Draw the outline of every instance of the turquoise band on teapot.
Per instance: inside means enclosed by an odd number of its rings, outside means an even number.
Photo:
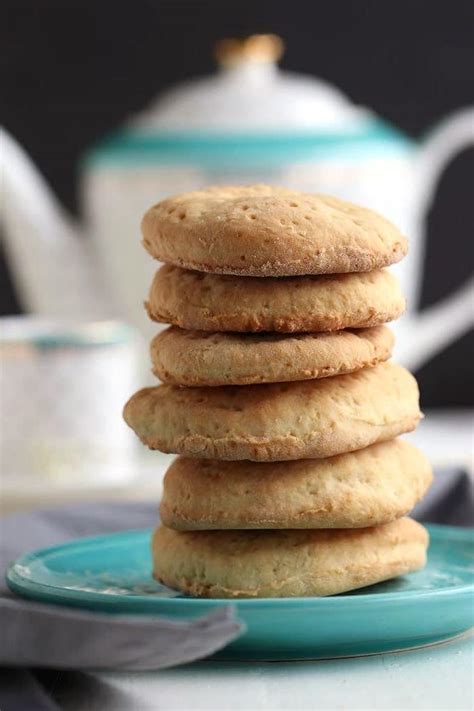
[[[364,123],[358,130],[291,134],[251,134],[159,133],[152,135],[123,131],[111,135],[87,152],[83,160],[83,168],[93,168],[101,165],[130,166],[148,164],[175,165],[271,165],[327,159],[342,159],[347,160],[407,153],[411,151],[414,144],[409,138],[389,125],[379,121]]]

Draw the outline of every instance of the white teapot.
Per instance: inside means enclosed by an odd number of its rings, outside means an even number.
[[[5,133],[1,136],[4,167],[6,247],[26,309],[50,316],[119,317],[136,325],[147,338],[157,328],[148,322],[141,306],[156,266],[140,246],[139,225],[143,212],[155,202],[168,195],[218,183],[274,183],[303,190],[333,194],[376,209],[393,221],[410,238],[410,255],[394,267],[408,300],[408,313],[396,324],[398,360],[414,369],[466,330],[472,321],[473,283],[419,315],[416,310],[422,275],[426,216],[439,176],[451,158],[465,146],[474,143],[474,109],[466,109],[446,119],[420,147],[366,109],[353,106],[337,89],[319,80],[279,70],[276,63],[283,47],[279,39],[268,34],[241,41],[231,40],[218,44],[219,70],[215,76],[191,81],[168,92],[122,129],[89,152],[83,160],[81,188],[84,206],[85,238],[81,239],[79,227],[66,216],[22,149]]]

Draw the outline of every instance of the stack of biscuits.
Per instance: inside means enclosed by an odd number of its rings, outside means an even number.
[[[424,527],[405,516],[425,493],[433,476],[427,461],[420,451],[397,437],[415,428],[421,416],[416,380],[403,368],[388,361],[395,339],[384,323],[399,317],[406,306],[396,278],[383,268],[401,259],[407,251],[406,240],[392,224],[373,211],[331,197],[301,193],[282,188],[258,185],[243,187],[215,187],[166,199],[148,210],[142,222],[143,244],[153,257],[165,263],[156,273],[146,305],[150,319],[172,325],[155,337],[151,345],[153,371],[164,384],[138,391],[125,406],[124,418],[148,448],[180,454],[166,473],[160,510],[162,523],[155,531],[152,545],[154,578],[187,594],[210,597],[259,597],[331,595],[373,584],[423,567],[429,538]]]

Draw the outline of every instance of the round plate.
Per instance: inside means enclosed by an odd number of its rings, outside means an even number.
[[[437,525],[429,527],[431,541],[427,567],[420,572],[346,594],[322,598],[285,598],[230,600],[196,599],[182,596],[151,579],[150,531],[134,531],[78,540],[25,555],[12,564],[7,573],[7,581],[11,589],[22,596],[42,601],[113,613],[160,615],[181,619],[199,616],[218,606],[232,604],[247,627],[243,635],[215,656],[220,659],[242,659],[279,660],[338,657],[406,649],[443,640],[469,629],[473,622],[474,584],[474,536],[471,530]]]

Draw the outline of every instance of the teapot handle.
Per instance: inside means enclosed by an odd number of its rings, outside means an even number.
[[[418,199],[417,212],[420,220],[419,231],[424,232],[426,216],[431,206],[439,179],[445,167],[454,156],[464,148],[474,143],[474,108],[465,108],[454,113],[433,130],[419,150],[417,167]],[[414,338],[405,359],[408,366],[415,369],[465,332],[473,322],[474,284],[471,279],[454,294],[415,317],[415,329]],[[422,260],[425,255],[418,255]]]
[[[450,160],[464,148],[474,143],[474,108],[464,108],[452,114],[431,132],[422,144],[418,152],[417,178],[419,191],[419,213],[425,216],[429,209],[435,193],[436,186],[443,171]]]
[[[447,297],[440,303],[429,307],[420,314],[416,315],[407,321],[408,331],[402,339],[397,342],[397,358],[409,369],[415,371],[433,356],[454,341],[473,325],[474,279],[471,278],[455,292]]]

